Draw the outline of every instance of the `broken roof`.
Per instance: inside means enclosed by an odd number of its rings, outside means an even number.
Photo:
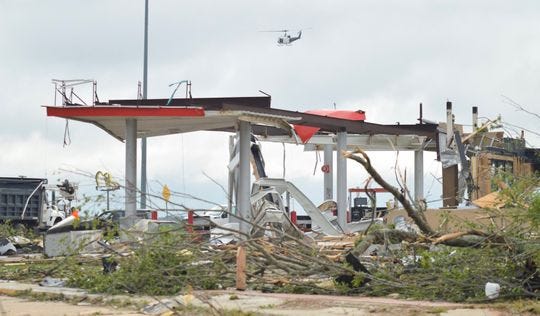
[[[319,128],[319,133],[324,134],[346,131],[350,134],[373,135],[414,135],[423,136],[430,139],[436,139],[437,124],[416,124],[408,125],[404,124],[388,125],[369,123],[362,120],[353,120],[281,109],[271,108],[271,98],[266,96],[259,97],[199,98],[187,98],[165,99],[145,99],[110,100],[106,103],[99,103],[93,106],[73,105],[59,106],[46,106],[48,116],[55,116],[94,124],[121,141],[125,138],[125,120],[129,118],[137,118],[137,131],[138,137],[147,137],[203,130],[226,131],[234,131],[239,120],[248,121],[252,123],[254,134],[262,136],[291,136],[292,132],[290,124],[301,126],[309,126]]]

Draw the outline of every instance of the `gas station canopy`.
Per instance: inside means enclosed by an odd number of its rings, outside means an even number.
[[[375,124],[366,122],[364,112],[360,111],[338,111],[333,116],[332,111],[310,111],[306,113],[295,111],[271,108],[270,104],[271,98],[261,97],[196,98],[162,99],[147,99],[111,100],[106,103],[97,103],[92,106],[73,104],[62,106],[46,106],[48,116],[60,117],[94,124],[119,140],[125,140],[125,125],[127,119],[137,119],[137,137],[149,137],[204,130],[209,131],[225,131],[234,132],[239,121],[246,121],[251,123],[254,134],[273,141],[300,142],[293,131],[293,127],[311,127],[316,128],[318,136],[345,130],[349,135],[414,135],[436,140],[437,124],[422,124],[408,125],[404,124],[390,125]],[[301,142],[308,143],[303,138]]]
[[[111,100],[107,103],[95,102],[92,106],[64,102],[64,106],[46,106],[47,115],[94,124],[116,138],[126,143],[125,208],[127,217],[134,218],[136,214],[137,138],[165,135],[197,131],[225,131],[238,133],[238,181],[236,190],[238,194],[236,204],[240,217],[250,220],[250,149],[251,135],[255,134],[262,140],[300,143],[317,146],[324,145],[325,155],[346,150],[347,146],[361,146],[365,150],[379,147],[383,150],[399,150],[403,149],[415,151],[415,195],[422,196],[423,154],[427,144],[437,143],[438,126],[436,124],[396,125],[384,125],[365,122],[365,115],[364,111],[333,110],[302,112],[270,108],[270,97],[246,97],[244,98],[207,98]],[[338,210],[346,210],[346,159],[343,155],[337,154],[337,202]],[[338,220],[340,226],[346,232],[346,212],[339,212]],[[327,183],[330,178],[328,173],[325,177],[325,192],[331,191],[331,186]],[[249,225],[240,220],[240,229],[246,233]],[[346,135],[362,136],[354,138]],[[349,138],[357,142],[349,142]]]

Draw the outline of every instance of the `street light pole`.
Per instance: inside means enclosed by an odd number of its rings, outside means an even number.
[[[140,205],[141,209],[146,209],[147,180],[147,140],[144,135],[141,139],[141,192]],[[145,12],[144,35],[144,54],[143,77],[143,85],[142,98],[143,100],[147,99],[147,86],[148,64],[148,4],[149,0],[145,0]]]

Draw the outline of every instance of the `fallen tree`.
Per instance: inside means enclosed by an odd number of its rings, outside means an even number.
[[[385,181],[382,177],[372,165],[368,155],[358,147],[355,151],[342,153],[345,157],[360,163],[373,179],[375,181],[394,196],[403,206],[409,216],[414,222],[425,236],[436,243],[440,243],[453,246],[470,247],[477,247],[479,243],[491,241],[499,243],[506,242],[505,237],[494,234],[490,234],[476,230],[471,230],[464,232],[457,232],[443,236],[441,232],[436,231],[428,224],[424,213],[426,205],[419,202],[411,202],[406,196],[404,192]]]
[[[68,284],[98,292],[119,293],[136,293],[152,295],[172,295],[193,290],[229,288],[234,287],[237,279],[237,253],[240,246],[245,252],[245,273],[247,288],[268,291],[306,293],[384,295],[395,293],[411,298],[457,301],[485,299],[483,286],[487,281],[500,283],[508,297],[537,297],[540,280],[536,265],[540,260],[540,246],[538,238],[538,227],[540,220],[533,220],[540,209],[540,199],[533,203],[520,201],[518,210],[531,205],[522,221],[532,220],[525,230],[521,224],[488,228],[470,226],[451,233],[436,230],[429,225],[424,215],[425,205],[408,200],[406,188],[398,188],[388,184],[373,167],[366,153],[359,151],[343,153],[349,158],[362,164],[375,181],[392,193],[399,200],[420,231],[406,231],[386,226],[372,225],[366,235],[343,236],[350,240],[328,252],[329,239],[314,240],[303,235],[291,234],[270,225],[263,227],[249,221],[250,225],[264,232],[257,237],[229,228],[219,227],[238,236],[235,244],[215,245],[193,230],[183,228],[144,234],[142,238],[125,245],[127,249],[111,247],[107,261],[118,263],[116,271],[105,271],[100,258],[82,265],[69,259],[62,260],[56,268],[44,270],[44,276],[68,277]],[[368,248],[374,244],[383,245],[377,255],[363,256]],[[188,212],[189,207],[169,201],[169,204]],[[389,244],[399,244],[398,250],[390,249]],[[230,213],[229,216],[246,221]]]
[[[540,284],[540,276],[536,263],[540,258],[540,252],[538,224],[540,209],[540,195],[529,187],[537,187],[540,182],[537,176],[526,188],[518,188],[531,194],[530,201],[523,202],[524,194],[515,194],[510,188],[506,195],[513,197],[520,197],[521,201],[508,201],[510,205],[517,206],[519,216],[514,216],[514,224],[504,227],[487,227],[483,230],[477,229],[470,229],[448,233],[437,231],[429,225],[424,214],[425,205],[419,201],[411,202],[407,197],[407,190],[405,186],[400,189],[386,182],[373,166],[368,155],[360,149],[341,153],[346,157],[361,164],[374,181],[393,195],[401,204],[420,232],[384,228],[370,232],[351,250],[352,254],[359,258],[373,244],[403,243],[431,245],[443,245],[453,247],[482,249],[487,248],[499,248],[497,255],[504,254],[503,259],[516,265],[514,270],[521,271],[517,282],[522,282],[522,295],[526,296],[539,297]],[[521,284],[513,284],[514,288]]]

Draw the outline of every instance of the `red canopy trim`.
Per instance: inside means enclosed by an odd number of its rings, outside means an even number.
[[[366,118],[365,112],[360,110],[359,111],[341,110],[310,110],[305,112],[305,113],[336,118],[357,121],[364,121]],[[321,129],[317,127],[297,125],[293,125],[295,131],[303,143],[307,143],[311,137],[317,133]]]

